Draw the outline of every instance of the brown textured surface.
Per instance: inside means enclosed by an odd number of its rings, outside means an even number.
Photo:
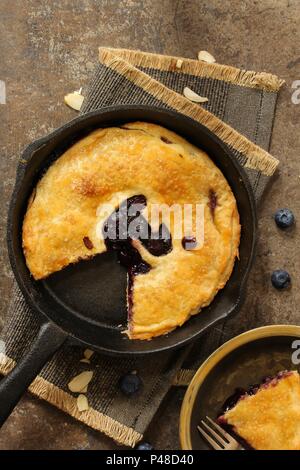
[[[0,79],[5,80],[7,89],[7,104],[0,107],[2,125],[0,130],[1,154],[0,167],[1,189],[1,257],[0,316],[2,324],[7,308],[12,280],[8,264],[4,239],[7,205],[14,179],[15,166],[20,149],[33,139],[42,135],[73,117],[75,113],[64,106],[63,95],[85,84],[96,60],[98,45],[135,48],[164,53],[194,57],[200,48],[208,50],[221,62],[252,69],[270,71],[287,80],[287,87],[280,93],[271,150],[282,162],[279,175],[262,206],[259,227],[258,255],[248,285],[247,300],[238,318],[229,322],[225,331],[226,337],[258,325],[274,323],[297,323],[299,299],[298,277],[300,270],[298,249],[299,239],[297,228],[289,233],[279,232],[272,220],[272,214],[277,207],[286,206],[294,210],[296,217],[300,218],[299,185],[300,165],[299,161],[300,145],[296,126],[299,121],[300,107],[291,103],[291,83],[300,77],[300,59],[298,54],[300,9],[298,0],[264,0],[260,1],[218,0],[146,0],[142,1],[128,0],[115,1],[71,0],[51,1],[27,0],[2,0],[0,7],[1,23],[0,28],[1,42]],[[25,397],[0,432],[0,449],[73,448],[110,449],[117,448],[110,440],[80,424],[52,407],[33,398]],[[159,412],[146,437],[157,447],[170,449],[178,447],[177,428],[182,391],[176,390],[168,397],[163,415]],[[270,286],[269,275],[272,270],[282,266],[290,271],[293,281],[291,291],[277,292]]]

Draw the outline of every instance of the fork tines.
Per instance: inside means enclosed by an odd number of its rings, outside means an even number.
[[[208,443],[216,450],[241,450],[242,448],[240,444],[227,432],[220,426],[209,417],[205,416],[208,423],[202,419],[201,422],[197,427],[198,430]]]

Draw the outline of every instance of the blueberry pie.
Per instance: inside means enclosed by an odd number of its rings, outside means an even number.
[[[257,450],[300,450],[300,377],[297,371],[282,371],[274,377],[268,377],[259,385],[253,386],[247,391],[241,391],[237,393],[233,399],[229,400],[226,411],[218,419],[219,423],[225,427],[229,428],[251,448]]]
[[[209,305],[219,290],[223,288],[231,274],[238,251],[240,236],[239,216],[235,198],[224,176],[205,153],[174,133],[154,124],[138,122],[115,127],[96,130],[75,144],[53,163],[38,183],[30,198],[23,225],[23,247],[27,265],[35,280],[42,279],[70,264],[98,255],[108,250],[117,250],[121,264],[125,264],[128,272],[128,336],[132,339],[147,339],[167,333],[186,322],[190,316],[199,312],[202,307]],[[198,206],[203,208],[203,243],[199,237],[194,216],[188,229],[182,231],[182,237],[178,236],[178,223],[173,212],[169,213],[169,222],[156,223],[149,215],[156,205],[170,207],[190,206],[193,216]],[[128,230],[129,222],[136,219],[130,212],[132,206],[139,206],[139,221],[134,235],[120,236]],[[113,226],[116,230],[115,236],[108,236]],[[105,212],[104,207],[112,207],[111,213]]]

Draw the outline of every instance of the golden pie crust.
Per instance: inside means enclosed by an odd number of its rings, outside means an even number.
[[[112,203],[116,208],[120,198],[124,200],[135,195],[143,194],[147,199],[147,208],[154,204],[204,204],[204,244],[200,250],[184,250],[181,240],[172,239],[173,250],[165,256],[152,256],[140,242],[134,242],[143,258],[152,268],[148,273],[135,276],[132,295],[133,307],[129,317],[128,334],[131,339],[147,339],[167,333],[186,322],[190,316],[199,312],[201,308],[210,304],[219,289],[223,288],[231,274],[238,249],[240,238],[239,214],[234,196],[224,176],[205,153],[174,133],[155,124],[136,122],[119,127],[96,130],[71,147],[55,161],[38,183],[30,199],[23,225],[23,247],[28,268],[37,281],[71,264],[106,251],[105,243],[97,234],[97,226],[103,222],[97,213],[98,205]],[[218,203],[212,211],[210,196],[213,192]],[[171,234],[174,227],[169,226]]]
[[[247,395],[239,400],[235,406],[224,414],[221,418],[225,420],[226,424],[230,425],[238,436],[244,439],[253,449],[260,450],[300,450],[300,377],[297,371],[286,372],[281,378],[274,378],[269,384],[261,386],[257,392],[253,395]]]

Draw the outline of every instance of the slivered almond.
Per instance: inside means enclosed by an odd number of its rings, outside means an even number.
[[[83,391],[87,386],[91,380],[93,376],[93,372],[91,371],[85,371],[76,376],[68,383],[68,387],[71,392],[75,393]]]
[[[208,101],[208,98],[200,96],[188,87],[185,87],[183,93],[186,98],[196,103],[203,103]]]
[[[205,51],[200,51],[198,54],[198,60],[203,61],[208,63],[212,63],[216,62],[216,60],[209,52]]]
[[[69,94],[65,95],[64,100],[65,104],[66,104],[73,109],[79,111],[81,108],[82,104],[84,100],[84,96],[82,95],[81,94],[81,89],[79,90]]]
[[[79,362],[83,363],[90,364],[90,360],[86,358],[82,358],[82,360],[81,358]]]
[[[77,407],[80,413],[81,412],[86,411],[90,408],[89,407],[88,401],[86,396],[82,394],[80,394],[77,398]]]
[[[91,358],[94,353],[95,352],[89,349],[85,349],[84,353],[82,354],[84,354],[84,358],[89,359]]]
[[[176,68],[181,69],[182,68],[183,60],[181,59],[177,59],[176,66]]]

